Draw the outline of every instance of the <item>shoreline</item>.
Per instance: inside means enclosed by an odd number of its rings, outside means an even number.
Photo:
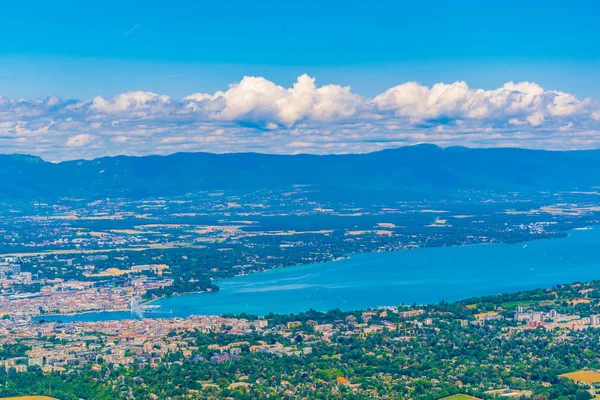
[[[45,314],[37,316],[31,317],[29,317],[33,320],[34,319],[42,319],[46,317],[69,317],[81,315],[94,314],[107,313],[126,312],[130,312],[130,309],[118,309],[116,310],[109,310],[89,311],[85,311],[73,313],[65,314]]]
[[[594,230],[595,225],[589,225],[589,226],[574,228],[570,230],[557,232],[561,236],[542,237],[512,242],[479,243],[462,245],[440,246],[428,246],[388,251],[373,251],[354,253],[348,255],[340,256],[328,261],[321,262],[316,264],[328,264],[351,259],[358,256],[363,256],[371,254],[386,254],[416,250],[451,248],[461,248],[494,245],[514,245],[545,240],[559,239],[571,236],[571,232],[584,232]],[[133,314],[131,309],[88,311],[65,314],[49,314],[32,317],[30,319],[42,319],[45,317],[75,317],[79,315],[86,315],[90,314],[126,312]],[[201,294],[218,293],[220,290],[220,286],[218,290],[208,291],[199,291],[182,293],[178,293],[170,296],[162,295],[139,303],[140,306],[149,305],[153,303],[164,299],[187,296]],[[222,279],[225,280],[241,277],[268,273],[271,271],[280,271],[292,268],[300,268],[315,264],[315,263],[305,263],[288,266],[271,268],[246,274],[240,274],[228,277]],[[151,317],[146,317],[144,310],[141,310],[142,318],[153,318]],[[158,305],[157,309],[161,309],[162,305]],[[217,286],[218,281],[213,281]],[[380,308],[386,305],[379,305]],[[147,314],[152,314],[152,312],[147,312]]]
[[[315,292],[314,289],[310,289],[306,292],[297,292],[295,290],[303,291],[305,288],[290,288],[294,291],[286,293],[285,285],[280,289],[277,288],[277,283],[271,283],[276,289],[270,288],[266,285],[267,291],[278,291],[278,298],[283,302],[277,307],[267,310],[267,306],[262,305],[270,302],[259,294],[254,303],[252,297],[256,296],[252,292],[265,292],[265,290],[248,290],[250,298],[242,293],[228,291],[223,298],[214,299],[214,302],[211,301],[207,302],[206,297],[199,301],[195,310],[195,301],[190,301],[179,303],[176,301],[172,304],[159,305],[160,307],[171,308],[171,310],[176,310],[176,314],[172,316],[165,315],[164,318],[184,318],[190,315],[238,315],[244,313],[255,315],[266,315],[271,312],[282,315],[291,314],[301,312],[297,306],[287,307],[286,303],[291,305],[289,296],[304,296],[305,293],[308,300],[305,310],[312,309],[323,311],[338,308],[345,311],[358,309],[373,308],[403,303],[434,304],[440,301],[447,301],[452,302],[477,297],[506,293],[510,293],[537,288],[547,288],[557,284],[562,284],[583,281],[592,281],[600,278],[592,272],[596,271],[591,269],[583,271],[583,273],[572,277],[565,273],[562,277],[557,277],[552,274],[553,269],[550,274],[543,272],[541,276],[536,272],[527,279],[523,281],[506,279],[494,280],[493,278],[489,280],[478,290],[455,292],[449,289],[447,298],[438,298],[436,288],[438,284],[435,279],[429,283],[425,283],[425,285],[433,285],[430,290],[424,290],[416,284],[412,284],[408,286],[413,292],[406,292],[402,291],[400,297],[396,297],[396,292],[382,295],[378,288],[383,287],[386,292],[390,287],[380,275],[379,281],[375,282],[374,296],[363,301],[358,301],[359,304],[353,300],[350,291],[342,292],[340,300],[332,300],[332,296],[337,297],[336,292],[326,288],[329,285],[333,284],[331,273],[327,278],[326,274],[322,284],[313,285],[309,283],[308,287],[317,287],[321,288],[321,292]],[[474,271],[473,266],[479,256],[477,251],[474,253],[468,252],[465,259],[467,262],[467,268],[459,273],[465,272],[472,275]],[[510,252],[512,257],[520,257],[520,251],[528,251],[520,249],[531,248],[526,246],[520,246],[521,242],[516,242],[512,243],[491,243],[498,244],[515,245]],[[452,285],[457,285],[457,281],[450,275],[442,273],[440,279],[452,287]],[[502,260],[491,263],[489,273],[498,275]],[[253,281],[252,282],[242,281],[241,285],[250,285],[249,288],[256,288],[257,283],[260,287],[261,282]],[[209,292],[201,292],[178,294],[171,297],[176,297],[180,298],[196,294],[205,294]],[[525,270],[526,265],[517,268],[517,274],[527,274],[529,270],[533,270],[533,268]],[[379,254],[390,254],[395,252],[376,253],[378,252],[372,252],[368,253],[356,253],[363,256]],[[151,311],[147,315],[143,315],[143,318],[161,318],[161,316],[153,316]],[[159,298],[153,299],[142,304],[150,304],[158,300],[164,299],[166,295]],[[62,317],[67,318],[75,316],[75,314],[68,314],[70,315],[55,316],[58,320]],[[552,248],[545,244],[541,250],[536,250],[545,252]],[[293,273],[290,277],[284,276],[285,280],[293,280],[297,279]],[[450,247],[457,248],[475,247],[474,246],[445,246],[446,249]],[[554,263],[553,267],[555,271],[560,270],[560,264]],[[559,237],[565,239],[573,236],[566,231],[566,235]],[[293,268],[293,267],[271,269],[270,271],[283,270]],[[422,279],[418,275],[406,279]],[[459,260],[462,255],[458,255],[454,257],[454,261]],[[414,292],[415,288],[419,289],[424,295]],[[491,256],[497,256],[498,250],[494,250]],[[430,249],[443,247],[436,246],[422,249]],[[536,257],[535,254],[529,253],[529,257]],[[302,264],[295,267],[304,267],[308,264]],[[177,314],[179,312],[178,307],[183,307],[181,313]],[[313,264],[313,268],[321,264],[322,263]],[[464,284],[468,286],[474,286],[468,282]],[[538,264],[535,270],[540,271]],[[584,230],[589,232],[594,228]],[[411,256],[409,260],[416,260]],[[380,302],[374,303],[379,298]],[[560,261],[561,264],[568,261]],[[441,264],[438,263],[438,271]],[[378,267],[381,273],[380,267],[376,266],[376,271]],[[505,270],[501,268],[501,274]],[[439,257],[445,257],[448,255],[443,255]],[[360,267],[353,266],[355,269]],[[436,262],[428,260],[427,262]],[[419,263],[415,266],[419,267]],[[248,276],[256,274],[248,274]],[[289,310],[281,310],[287,308]],[[326,264],[332,264],[328,262]]]

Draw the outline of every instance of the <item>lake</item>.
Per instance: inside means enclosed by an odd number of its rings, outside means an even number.
[[[173,313],[150,313],[146,317],[183,317],[202,314],[247,313],[261,315],[269,313],[295,313],[313,309],[323,311],[336,308],[345,310],[362,309],[379,306],[460,300],[471,297],[516,291],[578,281],[600,279],[600,228],[570,232],[567,238],[540,240],[525,243],[432,248],[396,252],[359,254],[344,260],[279,269],[219,281],[220,291],[215,293],[193,294],[162,299],[153,303],[160,306],[160,310]],[[63,321],[93,321],[131,318],[130,312],[110,312],[51,318]]]

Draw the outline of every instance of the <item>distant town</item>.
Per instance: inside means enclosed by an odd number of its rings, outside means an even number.
[[[92,312],[130,310],[132,301],[143,306],[146,301],[176,294],[217,291],[219,279],[282,267],[330,261],[358,253],[405,250],[426,247],[449,246],[490,243],[507,243],[564,236],[568,230],[583,229],[600,221],[600,206],[593,192],[542,193],[535,195],[468,193],[449,200],[427,202],[416,201],[366,206],[352,203],[320,203],[310,189],[300,185],[287,191],[268,191],[251,194],[244,193],[208,192],[171,199],[149,199],[130,201],[108,199],[89,202],[66,199],[55,205],[33,202],[4,207],[0,219],[0,314],[16,319]]]

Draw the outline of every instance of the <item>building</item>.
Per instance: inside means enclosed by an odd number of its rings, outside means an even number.
[[[330,330],[333,328],[332,324],[319,324],[321,325],[316,325],[314,328],[315,332],[320,333]]]

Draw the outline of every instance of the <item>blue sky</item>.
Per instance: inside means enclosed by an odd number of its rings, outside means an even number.
[[[517,1],[488,2],[476,1],[302,1],[138,1],[34,1],[27,2],[5,1],[0,12],[0,94],[6,99],[42,99],[57,95],[66,105],[74,101],[92,101],[97,95],[107,99],[132,91],[157,93],[178,101],[191,94],[224,91],[247,76],[263,77],[270,82],[289,89],[303,73],[316,78],[318,87],[331,84],[351,87],[352,92],[369,100],[400,84],[413,81],[430,88],[437,83],[467,82],[469,88],[496,90],[508,82],[534,82],[547,91],[558,91],[571,94],[581,101],[600,99],[600,45],[599,2]],[[291,125],[264,117],[264,111],[254,111],[230,118],[204,118],[201,122],[213,121],[215,129],[224,129],[223,120],[234,130],[254,124],[262,136],[266,125],[289,129],[315,118],[308,114]],[[5,151],[31,151],[59,158],[113,153],[122,148],[101,147],[85,154],[83,147],[70,154],[60,149],[58,141],[49,150],[43,144],[16,146],[7,138],[16,132],[14,125],[4,132]],[[48,131],[58,130],[58,116],[48,112],[35,119],[29,114],[8,116],[4,119],[31,124],[55,121]],[[577,128],[580,118],[556,121],[542,129],[556,130],[569,124]],[[454,119],[454,115],[431,113],[417,124],[433,126],[431,116]],[[102,142],[103,129],[84,134],[92,135],[97,146]],[[267,145],[258,148],[233,145],[229,149],[274,150]],[[597,146],[588,139],[587,145],[567,144],[568,148]],[[531,146],[554,148],[558,145],[539,142]],[[526,117],[506,113],[507,121]],[[401,124],[400,129],[415,128],[414,119],[411,124]],[[186,121],[171,121],[184,130]],[[518,145],[523,142],[505,141],[499,144]],[[89,115],[78,119],[99,119]],[[494,145],[486,142],[465,144]],[[362,148],[348,145],[356,152]],[[592,116],[595,108],[586,108]],[[153,124],[167,123],[153,119]],[[584,124],[589,136],[590,125]]]
[[[487,2],[477,1],[302,1],[139,1],[110,1],[98,2],[74,1],[4,1],[0,16],[0,61],[0,92],[6,95],[42,96],[54,94],[73,98],[93,94],[113,95],[122,91],[136,89],[164,91],[172,95],[184,95],[192,91],[213,91],[248,74],[265,76],[284,84],[292,82],[301,73],[318,74],[320,80],[334,82],[339,75],[357,89],[369,96],[380,89],[409,80],[417,80],[423,83],[464,80],[481,87],[493,87],[509,80],[531,80],[553,89],[572,92],[579,95],[600,97],[600,84],[596,83],[600,64],[600,25],[597,20],[600,10],[600,2],[518,1]],[[123,35],[137,25],[128,36]]]

